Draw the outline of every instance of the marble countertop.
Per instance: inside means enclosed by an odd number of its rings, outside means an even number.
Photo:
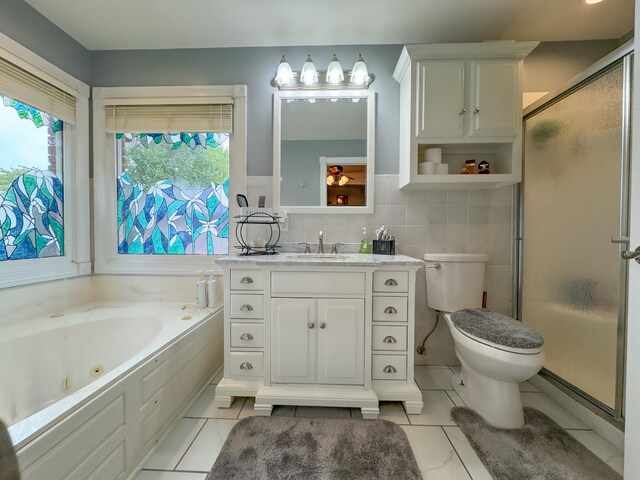
[[[220,265],[255,265],[296,266],[361,266],[368,267],[391,266],[407,266],[420,267],[424,265],[424,261],[403,255],[381,255],[350,253],[329,254],[280,253],[275,255],[251,255],[247,256],[235,255],[231,255],[216,259],[216,263]]]

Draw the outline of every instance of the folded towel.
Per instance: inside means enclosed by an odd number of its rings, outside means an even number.
[[[20,476],[18,464],[12,442],[7,429],[3,422],[0,420],[0,480],[20,480]]]

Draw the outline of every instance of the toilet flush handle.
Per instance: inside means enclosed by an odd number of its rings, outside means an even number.
[[[436,270],[441,268],[441,264],[439,263],[435,263],[431,264],[429,264],[428,263],[427,268],[433,269],[437,269]]]

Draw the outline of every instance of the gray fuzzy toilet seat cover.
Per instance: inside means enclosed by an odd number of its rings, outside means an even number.
[[[451,319],[455,326],[462,331],[481,339],[486,340],[495,344],[511,348],[530,349],[534,349],[542,347],[544,340],[540,334],[520,322],[501,314],[495,313],[485,309],[477,308],[457,310],[451,315]]]

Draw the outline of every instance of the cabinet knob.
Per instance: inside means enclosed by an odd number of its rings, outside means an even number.
[[[475,107],[473,111],[473,114],[478,114],[480,110],[479,107]]]
[[[464,107],[459,113],[459,115],[464,115],[467,111]]]
[[[245,362],[241,363],[239,368],[242,370],[249,370],[253,369],[253,365],[249,362]]]
[[[392,336],[386,336],[383,340],[383,342],[389,344],[393,344],[397,343],[397,340]]]
[[[253,284],[254,282],[252,278],[253,277],[244,276],[240,281],[241,284]]]
[[[395,279],[391,278],[389,279],[387,279],[384,284],[386,286],[397,286],[398,284],[398,283]]]
[[[240,306],[240,311],[253,311],[253,309],[252,305],[248,304],[244,304]]]
[[[384,313],[387,314],[397,314],[398,312],[396,308],[392,306],[389,306],[385,308]]]
[[[325,322],[321,322],[319,325],[320,329],[324,329],[326,328],[326,324]]]
[[[253,335],[250,333],[244,333],[240,336],[240,340],[243,340],[250,341],[254,339]]]
[[[312,322],[308,323],[308,325],[309,329],[313,329],[315,328],[315,324]]]
[[[392,374],[397,373],[397,369],[393,366],[392,365],[388,365],[383,368],[383,372],[386,373],[390,373]]]

